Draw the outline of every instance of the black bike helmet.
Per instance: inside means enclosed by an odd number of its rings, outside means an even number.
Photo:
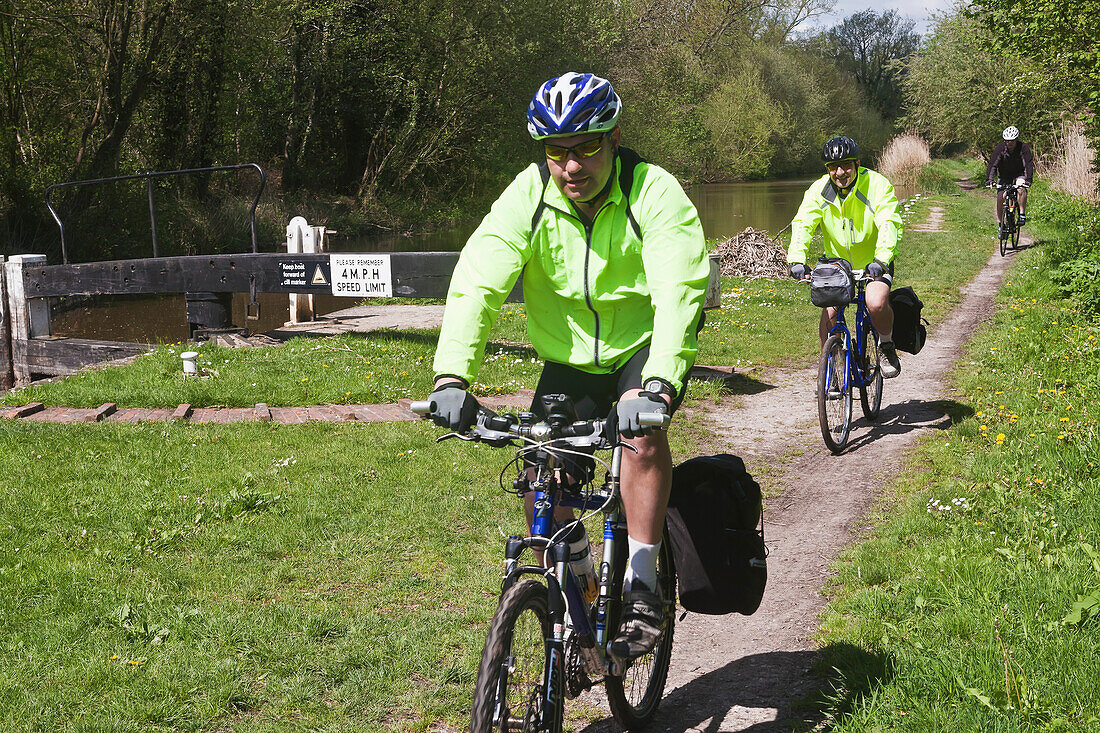
[[[859,158],[859,149],[855,141],[846,136],[835,136],[825,143],[822,152],[822,158],[825,163],[847,160],[853,160]]]

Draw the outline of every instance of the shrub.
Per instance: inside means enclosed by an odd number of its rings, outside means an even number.
[[[895,187],[913,187],[917,182],[920,172],[931,160],[929,145],[920,136],[912,132],[906,132],[891,139],[878,161],[876,170],[891,180]]]
[[[1083,312],[1094,315],[1100,314],[1100,252],[1095,245],[1100,239],[1100,207],[1083,199],[1056,193],[1052,196],[1046,196],[1032,208],[1032,215],[1050,222],[1055,228],[1068,232],[1068,236],[1054,239],[1047,244],[1046,251],[1052,280],[1058,287],[1062,295],[1072,299]]]

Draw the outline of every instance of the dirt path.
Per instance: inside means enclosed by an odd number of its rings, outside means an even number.
[[[765,506],[766,540],[770,550],[768,587],[761,608],[752,616],[713,617],[691,614],[678,623],[668,688],[652,730],[684,732],[750,731],[756,733],[787,731],[800,717],[791,707],[821,682],[809,671],[815,655],[812,636],[825,601],[820,593],[830,563],[861,531],[860,518],[880,494],[880,488],[905,466],[906,455],[920,437],[950,424],[944,409],[953,397],[942,381],[973,332],[992,313],[992,302],[1012,258],[994,253],[977,278],[963,289],[964,299],[946,322],[932,325],[928,343],[919,356],[902,355],[903,373],[885,384],[881,419],[873,424],[856,419],[847,451],[835,457],[824,447],[819,430],[814,399],[816,368],[776,371],[758,377],[740,399],[741,407],[697,416],[712,423],[722,449],[742,456],[749,468],[778,462],[779,470],[762,481],[772,497]],[[618,730],[612,721],[606,720],[582,728],[587,733]]]

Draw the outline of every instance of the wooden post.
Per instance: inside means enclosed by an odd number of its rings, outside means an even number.
[[[28,341],[33,338],[51,336],[48,299],[42,298],[28,298],[24,289],[24,266],[45,265],[47,256],[38,254],[13,255],[3,264],[7,290],[8,315],[10,326],[11,352],[12,369],[16,386],[28,383],[32,379],[27,357]]]
[[[317,227],[310,226],[305,218],[300,216],[293,218],[287,227],[287,251],[292,254],[301,253],[313,253],[318,251],[317,242]],[[314,321],[313,294],[290,293],[289,298],[289,324]]]
[[[0,391],[9,391],[14,385],[14,376],[12,362],[12,356],[11,333],[6,289],[3,263],[5,258],[0,255]]]
[[[712,252],[709,256],[709,265],[710,269],[707,288],[704,303],[704,309],[721,308],[721,256]]]

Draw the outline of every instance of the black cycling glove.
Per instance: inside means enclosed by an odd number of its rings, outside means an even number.
[[[626,438],[635,438],[650,434],[654,431],[654,427],[641,425],[639,415],[645,413],[658,413],[667,414],[668,407],[663,399],[656,393],[643,391],[637,397],[621,400],[616,404],[616,416],[619,433]]]
[[[458,432],[465,432],[474,422],[479,406],[477,400],[471,395],[457,382],[452,382],[436,388],[428,398],[433,404],[433,409],[428,415],[438,426]]]
[[[885,265],[876,259],[875,259],[865,267],[864,271],[866,276],[870,278],[880,278],[886,274],[887,269]]]
[[[790,273],[791,277],[797,280],[803,280],[808,276],[809,270],[806,264],[802,263],[797,263],[790,266]]]

